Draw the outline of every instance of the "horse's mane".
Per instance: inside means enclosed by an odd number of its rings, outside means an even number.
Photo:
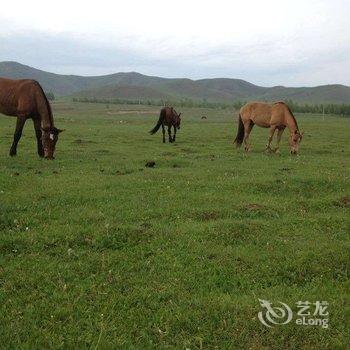
[[[173,112],[173,115],[174,113],[177,118],[178,116],[178,114],[176,110],[174,109],[176,108],[170,107],[172,112]]]
[[[37,85],[41,92],[43,96],[48,112],[50,121],[51,121],[51,125],[54,126],[52,110],[51,106],[43,89],[39,82],[35,80],[35,84]]]
[[[283,101],[279,101],[274,103],[275,104],[281,104],[285,106],[289,112],[295,123],[297,128],[297,130],[299,130],[297,122],[295,117],[289,106]]]

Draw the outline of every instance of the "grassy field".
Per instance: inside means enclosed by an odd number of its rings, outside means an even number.
[[[15,120],[7,117],[0,117],[0,348],[25,349],[43,348],[208,349],[345,349],[349,343],[349,210],[350,178],[350,118],[297,115],[300,127],[305,133],[299,157],[289,155],[286,132],[283,138],[280,156],[263,153],[268,130],[254,128],[251,139],[254,149],[248,154],[232,148],[237,125],[232,111],[183,109],[183,122],[176,144],[162,144],[160,133],[150,137],[147,132],[158,119],[159,108],[140,106],[117,106],[56,102],[54,106],[57,127],[66,129],[58,142],[55,162],[37,158],[32,122],[28,122],[15,159],[8,156]],[[258,320],[259,298],[288,304],[296,314],[298,301],[328,301],[329,327],[295,325],[294,320],[287,324],[267,328]],[[156,161],[156,168],[145,168],[145,162]]]

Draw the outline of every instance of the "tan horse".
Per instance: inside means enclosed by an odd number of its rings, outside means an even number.
[[[251,102],[243,106],[240,110],[239,117],[238,130],[235,142],[238,148],[244,142],[246,151],[249,151],[250,145],[248,141],[250,133],[254,125],[270,129],[269,134],[268,143],[266,147],[266,151],[272,152],[271,145],[275,131],[277,130],[277,144],[274,152],[279,152],[280,141],[284,130],[287,126],[290,133],[289,141],[290,147],[290,152],[293,154],[298,154],[299,144],[302,139],[302,135],[299,130],[296,119],[288,106],[283,102],[278,102],[271,104],[260,102]]]
[[[13,80],[0,78],[0,113],[10,116],[17,117],[16,128],[12,145],[10,151],[10,156],[15,156],[17,152],[17,145],[21,137],[23,128],[27,119],[32,119],[34,123],[34,127],[37,140],[37,148],[39,156],[50,159],[54,158],[55,145],[58,139],[58,135],[61,131],[54,126],[54,122],[51,107],[40,84],[33,80]]]

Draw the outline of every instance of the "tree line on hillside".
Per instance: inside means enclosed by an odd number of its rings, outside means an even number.
[[[94,103],[100,103],[108,105],[111,104],[119,104],[138,105],[161,106],[167,106],[186,107],[190,108],[194,107],[203,108],[217,108],[221,109],[232,108],[233,104],[224,103],[220,102],[209,102],[205,100],[200,101],[188,99],[172,100],[153,100],[149,99],[145,100],[125,99],[115,99],[95,98],[80,97],[76,98],[73,98],[73,102]]]
[[[204,99],[200,101],[188,99],[172,100],[153,100],[149,99],[145,100],[125,99],[113,99],[97,98],[77,97],[73,98],[73,102],[94,103],[100,103],[108,105],[111,104],[147,105],[152,106],[164,106],[169,105],[177,107],[181,107],[194,108],[194,107],[201,108],[226,109],[233,108],[238,110],[248,101],[235,101],[231,103],[217,102],[211,102]],[[309,103],[301,104],[290,99],[286,99],[284,102],[290,107],[293,112],[299,113],[330,114],[349,116],[350,114],[350,104],[307,104]]]
[[[350,115],[350,104],[314,104],[308,104],[308,103],[301,105],[290,99],[285,100],[285,101],[291,109],[294,112],[299,113],[303,113],[326,114],[349,115]]]
[[[53,101],[55,100],[55,96],[53,92],[45,92],[45,94],[47,98],[49,101]]]

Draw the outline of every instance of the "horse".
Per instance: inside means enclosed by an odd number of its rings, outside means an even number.
[[[299,143],[301,142],[303,135],[299,130],[297,122],[291,110],[285,102],[277,102],[272,104],[260,102],[251,102],[244,105],[240,110],[239,115],[237,136],[234,142],[238,148],[244,142],[246,151],[250,151],[250,145],[248,141],[250,133],[254,125],[257,125],[264,128],[269,128],[269,134],[268,143],[266,147],[266,152],[272,152],[279,153],[279,147],[282,135],[285,128],[288,127],[290,133],[289,140],[291,154],[297,154],[299,149]],[[271,144],[276,129],[277,131],[277,141],[276,148],[272,151]]]
[[[37,151],[39,156],[49,159],[54,159],[54,153],[59,134],[64,130],[57,129],[54,125],[53,115],[50,104],[41,86],[37,81],[27,79],[19,80],[15,80],[0,78],[0,113],[9,116],[17,117],[16,128],[14,134],[13,142],[10,151],[10,156],[15,156],[17,153],[17,146],[22,134],[23,128],[27,119],[32,119],[34,124],[34,128],[37,141]]]
[[[165,124],[168,128],[169,143],[175,142],[176,134],[177,130],[180,130],[181,118],[180,119],[181,114],[182,113],[178,114],[177,113],[173,107],[165,107],[161,109],[160,114],[158,121],[156,125],[150,132],[151,135],[155,134],[159,129],[161,125],[162,126],[163,138],[163,143],[165,143]],[[174,129],[174,134],[172,138],[171,133],[171,129],[172,125]]]

